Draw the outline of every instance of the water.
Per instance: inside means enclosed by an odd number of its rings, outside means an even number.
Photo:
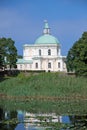
[[[18,102],[20,101],[14,100],[16,101],[10,100],[11,101],[4,100],[0,100],[0,130],[87,130],[87,104],[86,100],[85,102],[78,101],[80,102],[54,102],[44,102],[40,101],[38,102],[33,100],[24,102],[25,101]]]
[[[74,129],[72,130],[77,130],[81,129],[82,130],[86,130],[87,128],[87,116],[85,115],[81,116],[75,115],[70,115],[72,116],[66,115],[67,116],[58,115],[55,113],[33,113],[26,111],[19,110],[13,111],[9,111],[9,110],[7,111],[2,108],[0,108],[0,130],[69,130]]]
[[[67,116],[60,116],[55,114],[57,113],[32,113],[25,111],[18,110],[16,111],[5,111],[4,109],[0,108],[0,124],[1,128],[0,130],[6,129],[7,130],[11,130],[9,129],[14,130],[52,130],[54,129],[53,124],[61,123],[65,122],[63,123],[70,123],[69,117]]]

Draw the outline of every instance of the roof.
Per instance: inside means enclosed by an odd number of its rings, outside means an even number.
[[[34,46],[35,44],[36,46],[39,45],[46,45],[50,44],[48,45],[52,44],[55,45],[60,44],[57,38],[50,34],[50,30],[47,20],[43,21],[45,22],[43,30],[43,35],[42,35],[36,39]],[[25,44],[24,47],[29,47],[29,46],[33,47],[33,45]]]
[[[45,23],[43,31],[43,35],[42,35],[36,39],[35,44],[59,44],[59,42],[56,37],[52,36],[50,33],[50,29],[47,21],[45,21]]]
[[[17,64],[32,64],[33,62],[33,60],[27,60],[21,59],[17,59]]]
[[[40,36],[37,40],[36,38],[35,44],[59,44],[59,41],[57,40],[58,39],[53,36],[48,34],[47,34]]]

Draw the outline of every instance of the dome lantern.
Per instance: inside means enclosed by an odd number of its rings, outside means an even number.
[[[45,26],[44,24],[43,34],[50,34],[50,30],[47,20],[44,20]]]
[[[50,30],[47,20],[44,21],[45,23],[43,31],[43,35],[42,35],[36,39],[35,44],[46,44],[44,45],[49,44],[59,44],[59,42],[56,37],[55,37],[50,34]]]

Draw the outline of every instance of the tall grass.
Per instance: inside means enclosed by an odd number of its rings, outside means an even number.
[[[58,73],[42,73],[38,75],[27,76],[23,75],[19,75],[18,77],[11,78],[3,81],[1,82],[0,83],[0,93],[3,93],[8,95],[17,96],[58,96],[62,97],[67,96],[71,96],[71,97],[75,95],[86,96],[87,92],[87,79],[82,77],[74,77],[61,75]]]

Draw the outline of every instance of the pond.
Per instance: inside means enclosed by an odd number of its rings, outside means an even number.
[[[4,100],[0,100],[0,130],[87,130],[87,117],[86,112],[87,114],[86,110],[85,113],[81,113],[82,111],[82,110],[84,111],[85,109],[81,109],[80,106],[79,107],[80,109],[78,111],[80,112],[76,114],[77,110],[76,109],[75,112],[73,107],[65,109],[65,106],[64,109],[69,111],[69,113],[68,114],[66,110],[66,112],[62,109],[59,111],[60,110],[57,105],[59,103],[56,103],[56,109],[53,109],[53,106],[51,110],[47,105],[48,104],[44,104],[42,108],[41,104],[42,106],[41,102],[31,102],[33,103],[27,102],[9,101]],[[59,107],[61,108],[63,107],[64,103]],[[77,103],[77,105],[78,107],[78,104],[81,105],[80,102]],[[53,105],[51,102],[51,106]],[[84,106],[83,108],[85,108]],[[63,113],[65,112],[65,114]],[[68,104],[69,106],[69,103]],[[75,104],[76,106],[76,103]]]

